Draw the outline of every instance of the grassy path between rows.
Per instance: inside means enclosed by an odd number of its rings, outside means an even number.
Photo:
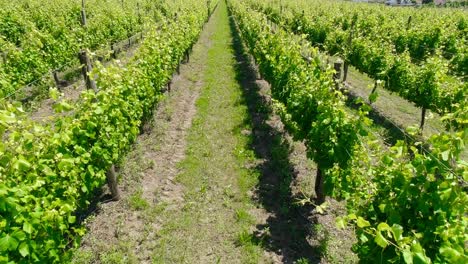
[[[73,263],[280,263],[283,259],[281,250],[267,248],[253,233],[261,226],[264,234],[268,231],[267,221],[271,214],[254,198],[261,173],[256,166],[264,160],[257,156],[252,146],[252,123],[244,92],[239,79],[239,63],[236,59],[227,9],[223,0],[206,26],[190,57],[190,62],[181,66],[181,74],[173,78],[172,91],[155,110],[155,115],[119,169],[122,201],[100,204],[93,215],[86,220],[88,231],[79,249],[75,249]]]
[[[154,256],[155,263],[257,263],[263,258],[259,246],[243,240],[242,236],[247,233],[256,220],[249,212],[254,206],[248,193],[258,182],[258,173],[247,168],[254,159],[252,151],[248,148],[248,137],[242,133],[249,130],[248,112],[243,100],[241,88],[237,82],[235,67],[236,63],[231,45],[232,41],[225,4],[222,1],[212,20],[216,26],[213,33],[206,63],[207,68],[203,77],[204,86],[196,103],[197,111],[187,138],[186,158],[178,164],[180,171],[175,180],[184,186],[184,203],[180,210],[164,211],[167,222],[162,228]]]

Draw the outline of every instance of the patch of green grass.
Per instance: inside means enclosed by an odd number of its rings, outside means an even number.
[[[112,264],[134,264],[138,263],[137,257],[133,253],[133,249],[135,245],[128,242],[121,242],[109,248],[106,248],[105,241],[101,241],[94,245],[98,248],[93,248],[93,250],[84,250],[76,252],[72,262],[72,264],[87,264],[91,263]]]
[[[198,62],[206,67],[202,77],[203,87],[196,102],[197,113],[193,120],[188,134],[186,156],[177,166],[180,171],[175,180],[184,186],[184,203],[179,210],[165,210],[164,218],[168,220],[158,232],[159,237],[153,257],[155,263],[177,263],[186,262],[223,263],[227,260],[238,259],[243,263],[258,263],[262,255],[262,248],[254,236],[242,235],[256,225],[256,218],[248,213],[254,206],[249,193],[258,182],[259,172],[252,168],[256,161],[256,157],[250,146],[252,141],[251,136],[250,118],[242,90],[237,80],[236,63],[231,45],[231,38],[226,7],[224,2],[220,2],[219,10],[213,15],[214,22],[206,29],[215,31],[211,36],[207,60]]]
[[[102,264],[124,264],[128,263],[125,256],[123,252],[115,251],[116,252],[111,252],[103,254],[100,259]]]
[[[143,217],[144,218],[146,222],[150,223],[154,221],[155,218],[164,213],[167,208],[168,204],[166,202],[163,202],[147,207],[144,212]]]
[[[133,253],[133,247],[135,246],[125,242],[122,242],[117,245],[109,250],[100,253],[99,256],[100,263],[105,264],[129,264],[138,263],[138,261],[136,257]]]
[[[314,237],[319,243],[317,249],[323,259],[328,263],[357,263],[358,261],[357,256],[353,254],[350,250],[343,246],[343,237],[339,237],[332,231],[325,226],[321,224],[315,224],[312,226]]]
[[[95,257],[93,251],[89,250],[82,250],[80,251],[76,251],[76,254],[75,252],[74,257],[71,263],[74,264],[85,264],[92,263]]]
[[[261,245],[262,241],[246,230],[243,230],[237,234],[236,242],[239,246],[243,248],[244,252],[246,255],[243,256],[244,263],[258,263],[259,261],[259,255],[261,251]]]
[[[236,209],[236,213],[235,211],[236,217],[236,221],[240,222],[241,223],[251,224],[255,223],[255,218],[252,216],[246,211],[242,208]]]
[[[301,258],[299,259],[294,263],[299,264],[308,264],[311,262],[307,261],[309,260],[305,258]]]
[[[314,234],[319,238],[319,251],[322,256],[329,256],[329,248],[330,236],[328,231],[320,224],[314,224],[313,227]]]
[[[134,193],[134,194],[130,196],[128,202],[129,202],[129,206],[134,210],[143,210],[148,208],[149,207],[149,203],[142,197],[142,190],[139,190]]]

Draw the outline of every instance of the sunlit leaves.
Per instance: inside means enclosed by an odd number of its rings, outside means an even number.
[[[356,12],[342,18],[341,12],[326,12],[313,16],[315,10],[310,10],[309,16],[301,11],[283,14],[274,9],[278,6],[272,1],[246,1],[247,7],[239,1],[230,1],[231,8],[248,49],[255,59],[263,78],[270,83],[275,107],[286,127],[296,140],[305,141],[308,157],[314,160],[320,168],[325,168],[325,183],[327,194],[346,200],[351,214],[338,218],[335,224],[339,228],[345,228],[350,222],[355,227],[358,241],[354,248],[363,263],[387,262],[392,263],[427,263],[466,262],[465,247],[467,222],[466,218],[467,194],[463,187],[467,178],[466,162],[459,160],[466,138],[466,111],[459,111],[465,108],[466,88],[463,83],[450,77],[449,68],[446,61],[436,52],[423,63],[414,63],[413,58],[427,55],[418,51],[411,42],[417,43],[423,35],[430,31],[413,32],[398,40],[402,48],[396,55],[390,44],[368,39],[359,34],[353,39],[351,44],[346,44],[353,19],[357,19],[360,29],[369,35],[385,26],[367,14],[358,19]],[[379,149],[375,152],[370,151],[375,145],[368,137],[365,127],[371,123],[365,118],[369,110],[361,107],[357,118],[343,111],[343,97],[333,89],[330,72],[319,67],[318,58],[310,55],[307,64],[300,54],[305,50],[297,47],[292,33],[286,34],[281,28],[272,32],[265,17],[255,10],[263,11],[269,19],[290,29],[295,33],[306,34],[309,41],[332,53],[341,55],[360,70],[379,80],[384,80],[384,88],[394,92],[418,105],[439,113],[455,112],[444,117],[452,129],[461,129],[456,133],[443,133],[433,136],[426,142],[411,143],[400,141],[388,149]],[[321,5],[345,5],[345,3],[325,3],[319,2],[317,8]],[[410,133],[415,134],[419,132],[417,128],[409,128]],[[375,92],[370,99],[372,103],[378,98]],[[372,23],[379,23],[373,28],[366,27]],[[337,16],[344,21],[333,21]],[[436,37],[427,41],[438,41]]]
[[[0,132],[6,134],[0,146],[0,262],[39,263],[64,263],[67,259],[66,249],[76,244],[86,229],[79,225],[76,213],[78,209],[85,209],[94,195],[94,190],[105,184],[107,168],[120,160],[138,135],[142,119],[150,114],[156,102],[160,99],[163,86],[168,82],[187,49],[191,47],[201,31],[201,25],[205,22],[206,6],[194,4],[196,0],[169,4],[178,11],[178,5],[191,5],[179,14],[179,23],[165,22],[163,29],[158,30],[154,27],[126,67],[95,65],[94,72],[99,89],[97,93],[93,91],[83,91],[78,104],[73,104],[60,98],[60,93],[54,89],[50,90],[50,95],[55,101],[54,109],[61,114],[56,116],[54,124],[41,125],[31,120],[18,105],[1,102],[0,113]]]

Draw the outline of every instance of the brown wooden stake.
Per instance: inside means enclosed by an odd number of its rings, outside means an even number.
[[[79,56],[80,62],[82,66],[82,74],[84,78],[86,85],[87,89],[92,89],[97,92],[97,87],[95,81],[91,79],[90,74],[92,70],[92,66],[89,57],[88,58],[87,53],[85,50],[81,50],[83,51],[80,51]]]
[[[421,136],[422,134],[422,133],[425,123],[426,108],[423,107],[421,112],[421,116],[420,131]]]
[[[317,171],[315,183],[315,190],[317,198],[316,201],[318,206],[325,202],[324,183],[324,176],[322,171],[319,166],[317,169]]]
[[[334,79],[338,81],[341,80],[341,68],[343,64],[344,63],[340,60],[339,60],[334,63],[334,71],[335,69]]]
[[[341,78],[341,70],[342,64],[343,64],[341,60],[339,60],[334,63],[334,71],[335,69],[334,77],[335,87],[337,91],[339,89],[339,85]]]
[[[141,24],[141,20],[140,5],[138,1],[137,3],[137,11],[138,19],[138,23]]]
[[[407,30],[409,30],[411,26],[412,16],[409,16],[407,23],[406,31]]]
[[[115,171],[115,167],[113,164],[110,169],[106,172],[107,183],[111,192],[112,198],[113,201],[117,201],[120,200],[120,194],[117,183],[117,179]]]
[[[372,91],[371,92],[372,95],[376,90],[378,86],[378,83],[376,79],[374,82],[374,86]]]
[[[81,22],[82,26],[86,26],[86,13],[84,9],[82,9],[81,12]]]
[[[54,71],[53,74],[53,76],[55,83],[58,88],[60,88],[60,81],[58,77],[57,71]]]
[[[115,46],[114,42],[112,45],[111,43],[111,55],[113,59],[117,59],[117,51],[115,47]]]
[[[353,19],[350,30],[348,39],[347,48],[349,50],[351,49],[353,34],[355,24],[356,20],[353,16]],[[345,58],[344,63],[343,71],[344,71],[343,81],[344,83],[347,79],[348,71],[349,67],[349,63],[348,58]]]
[[[349,67],[349,63],[345,60],[343,68],[344,73],[343,76],[343,82],[346,82],[347,78],[348,69]]]
[[[85,0],[82,0],[81,18],[81,24],[83,27],[86,26],[87,22],[86,17],[85,4]]]

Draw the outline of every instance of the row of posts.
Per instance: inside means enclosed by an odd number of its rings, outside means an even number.
[[[348,73],[349,63],[346,59],[344,62],[340,59],[339,59],[333,63],[333,67],[335,72],[333,76],[334,81],[336,90],[340,89],[340,85],[341,81],[346,82]],[[324,177],[322,169],[319,167],[317,167],[317,172],[315,182],[315,190],[317,197],[317,203],[321,204],[325,202],[324,181]],[[354,30],[355,26],[356,18],[354,17],[352,22],[350,31],[348,39],[348,47],[351,47]],[[422,116],[420,130],[421,131],[424,124],[424,118],[426,110],[423,107],[422,112]],[[376,91],[378,84],[377,80],[374,81],[374,86],[371,93],[372,95]],[[408,19],[406,30],[409,30],[412,18],[411,15]],[[343,70],[343,79],[342,76],[342,68]],[[328,58],[327,63],[328,65]]]

